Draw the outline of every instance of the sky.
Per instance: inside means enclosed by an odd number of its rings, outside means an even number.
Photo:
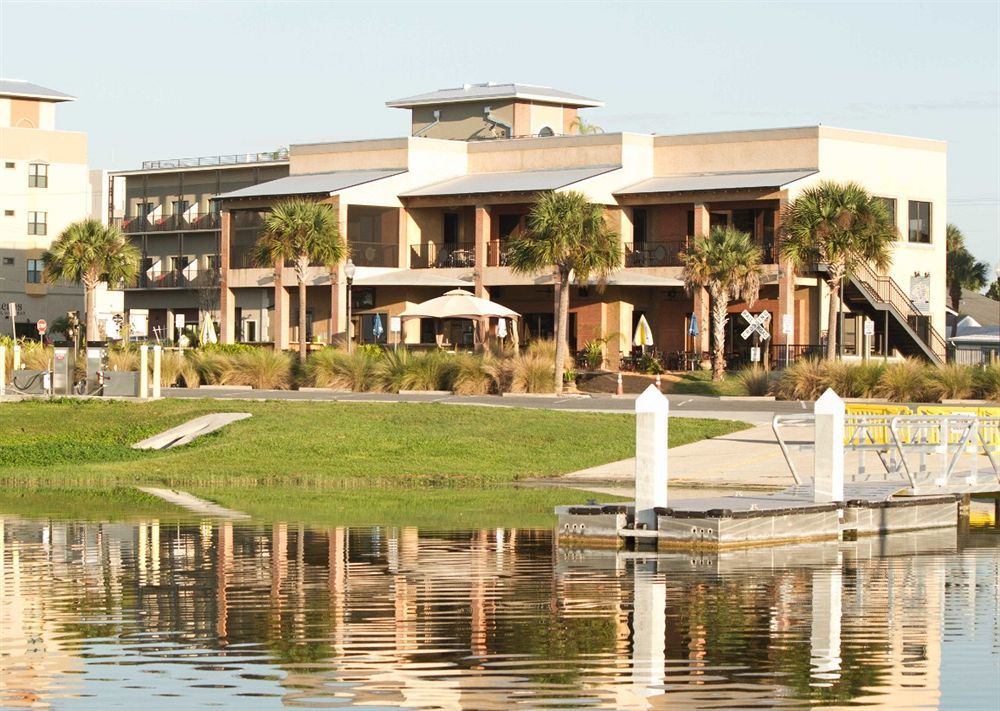
[[[1000,3],[809,2],[595,3],[516,2],[183,2],[53,3],[0,0],[0,76],[29,80],[79,97],[57,109],[58,128],[88,132],[91,168],[137,169],[143,160],[265,151],[304,142],[407,135],[408,111],[385,108],[385,101],[467,82],[495,81],[540,84],[600,99],[607,105],[584,112],[585,119],[609,131],[676,133],[821,124],[946,140],[949,147],[949,220],[961,228],[973,253],[994,271],[1000,255]]]

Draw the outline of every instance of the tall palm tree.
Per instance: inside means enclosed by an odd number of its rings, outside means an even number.
[[[586,285],[592,276],[601,284],[622,265],[622,251],[617,233],[610,229],[605,219],[603,206],[590,203],[582,192],[570,191],[563,193],[548,192],[540,194],[529,214],[525,232],[511,243],[508,262],[515,273],[531,274],[554,270],[558,279],[559,298],[556,314],[555,388],[557,393],[563,390],[563,373],[568,354],[568,321],[570,285],[573,280]]]
[[[141,257],[139,250],[117,227],[108,227],[93,218],[72,223],[63,230],[42,257],[44,265],[44,278],[51,284],[61,279],[83,285],[85,293],[86,332],[89,339],[96,340],[99,332],[96,309],[96,288],[102,281],[114,286],[121,282],[132,283],[139,273]]]
[[[259,266],[272,266],[277,270],[282,268],[286,261],[291,261],[295,271],[298,289],[298,307],[299,353],[300,361],[304,362],[307,354],[306,323],[306,310],[307,296],[306,273],[310,264],[323,264],[332,269],[346,256],[347,248],[339,230],[337,216],[330,205],[301,199],[291,199],[275,204],[264,220],[264,230],[252,249],[252,260]]]
[[[947,246],[946,267],[946,281],[952,308],[957,315],[960,309],[963,288],[975,291],[983,288],[987,284],[989,268],[987,264],[977,261],[970,251],[965,247],[964,236],[958,227],[948,223],[946,235]],[[958,316],[952,322],[952,338],[957,335]]]
[[[866,262],[883,272],[891,262],[891,247],[898,234],[883,201],[854,182],[842,183],[824,181],[807,189],[782,210],[779,251],[793,266],[800,267],[820,263],[826,265],[829,290],[827,358],[833,359],[836,354],[837,332],[837,313],[843,277],[858,263]]]
[[[683,267],[684,280],[689,290],[703,287],[708,289],[713,320],[713,381],[723,380],[725,368],[724,347],[729,299],[744,299],[751,308],[759,295],[761,275],[762,251],[754,242],[750,234],[731,227],[715,226],[708,235],[695,238],[691,248],[680,254]]]

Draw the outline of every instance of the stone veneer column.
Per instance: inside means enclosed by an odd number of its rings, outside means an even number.
[[[709,295],[706,289],[700,287],[694,291],[693,306],[693,313],[697,317],[699,333],[695,345],[695,351],[706,352],[710,350],[710,335],[709,330],[710,320]],[[710,214],[707,204],[697,203],[694,206],[694,237],[698,237],[708,235],[710,230]]]
[[[235,342],[235,309],[236,303],[235,292],[229,287],[229,278],[231,251],[231,211],[225,208],[221,213],[220,262],[220,338],[222,343],[230,344]]]

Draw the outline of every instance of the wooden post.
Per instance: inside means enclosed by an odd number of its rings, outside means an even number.
[[[649,530],[656,530],[656,507],[666,507],[668,498],[667,492],[668,480],[667,447],[669,406],[667,398],[651,384],[636,401],[635,407],[636,425],[635,514],[636,528],[643,527]]]
[[[149,393],[148,351],[148,346],[144,344],[140,346],[139,391],[139,397],[142,401],[148,399]]]
[[[844,438],[846,409],[844,402],[833,390],[828,388],[816,402],[814,408],[815,417],[814,498],[815,503],[839,502],[844,500]]]
[[[153,363],[152,386],[152,399],[160,399],[161,395],[161,361],[162,347],[158,344],[153,346]]]

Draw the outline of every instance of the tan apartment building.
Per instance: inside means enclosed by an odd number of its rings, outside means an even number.
[[[887,274],[861,269],[845,283],[844,354],[904,354],[943,359],[945,304],[946,148],[943,142],[819,126],[681,135],[579,132],[578,111],[601,103],[561,91],[515,84],[484,84],[459,87],[388,102],[387,106],[411,110],[410,137],[291,145],[287,178],[220,194],[221,339],[246,340],[248,321],[257,337],[284,347],[297,340],[295,279],[291,269],[258,268],[246,260],[263,215],[275,201],[294,196],[324,201],[337,210],[357,270],[352,285],[352,336],[357,342],[387,341],[392,332],[376,337],[371,325],[377,314],[383,325],[411,305],[461,286],[522,313],[520,341],[552,335],[554,290],[552,275],[517,276],[506,263],[506,249],[540,192],[577,190],[604,207],[622,242],[626,262],[602,289],[595,284],[574,288],[571,298],[570,346],[577,349],[590,339],[609,336],[608,362],[612,367],[629,347],[636,322],[644,314],[653,328],[656,346],[665,353],[708,352],[709,316],[706,295],[683,290],[679,255],[694,237],[717,225],[732,225],[751,233],[765,254],[765,284],[752,313],[770,312],[771,352],[776,359],[819,348],[827,331],[823,264],[795,272],[779,260],[775,246],[781,208],[820,180],[856,181],[887,201],[900,233]],[[347,284],[342,265],[333,273],[317,265],[308,276],[309,337],[325,341],[347,333]],[[409,321],[398,336],[407,344],[472,344],[472,324],[458,322],[435,334],[435,324]],[[727,330],[727,351],[736,362],[747,359],[750,343],[742,339],[744,303],[733,303]]]
[[[42,277],[42,254],[66,226],[87,216],[89,212],[89,189],[87,165],[87,137],[85,133],[57,129],[55,119],[56,104],[75,100],[70,95],[25,81],[0,79],[0,254],[0,333],[10,336],[15,323],[19,336],[38,336],[34,324],[43,317],[50,323],[68,311],[83,309],[83,290],[73,284],[46,285]],[[107,303],[106,294],[101,301]]]

